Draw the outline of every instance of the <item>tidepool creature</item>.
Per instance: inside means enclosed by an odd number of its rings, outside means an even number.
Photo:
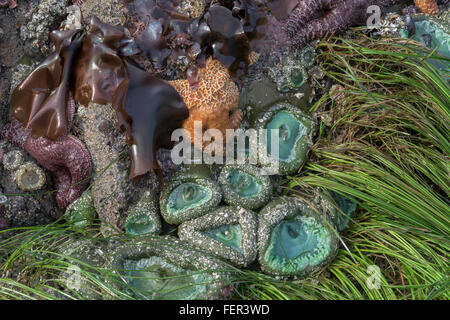
[[[328,35],[344,32],[349,26],[365,23],[370,15],[367,10],[369,6],[374,5],[381,7],[390,6],[402,0],[376,0],[372,1],[362,0],[304,0],[300,1],[284,0],[271,0],[269,4],[276,18],[284,22],[287,34],[291,41],[291,45],[298,48],[313,40],[320,39]]]
[[[19,188],[25,191],[33,191],[40,190],[44,185],[46,181],[46,176],[43,170],[38,166],[31,162],[23,164],[15,171],[14,176],[16,182]]]
[[[257,251],[257,217],[252,211],[237,207],[222,206],[199,218],[188,221],[180,225],[178,232],[180,239],[184,240],[210,253],[223,258],[238,266],[246,267],[256,259]]]
[[[205,165],[190,165],[189,167],[176,173],[165,185],[160,198],[160,206],[161,214],[166,222],[173,224],[179,224],[185,221],[199,217],[205,214],[218,205],[222,199],[222,191],[218,183],[211,179],[210,169]]]
[[[242,111],[237,109],[239,96],[239,90],[229,74],[227,69],[219,61],[211,58],[206,61],[206,67],[198,70],[198,75],[199,79],[197,88],[192,88],[188,80],[177,80],[168,82],[179,92],[185,102],[189,111],[189,117],[183,121],[182,127],[190,133],[191,140],[198,148],[206,146],[202,145],[202,141],[204,130],[196,134],[194,130],[196,121],[201,122],[202,130],[215,129],[220,131],[225,138],[226,134],[226,129],[237,129],[239,126],[243,117]]]
[[[7,153],[3,156],[3,162],[2,160],[3,165],[6,170],[14,170],[18,169],[20,165],[22,165],[24,157],[23,152],[19,150],[14,150]]]
[[[135,236],[136,235],[140,235],[159,234],[161,231],[161,221],[159,215],[159,211],[158,200],[156,196],[153,192],[147,191],[144,195],[142,199],[131,209],[127,217],[125,224],[125,230],[127,234]]]
[[[266,167],[271,166],[274,161],[279,161],[279,174],[283,175],[296,173],[301,167],[306,160],[306,156],[312,144],[312,136],[315,126],[314,120],[304,112],[290,104],[285,102],[280,102],[257,114],[258,120],[251,125],[256,129],[267,129],[267,136],[265,141],[259,142],[258,155],[258,161],[261,166]],[[272,140],[272,130],[280,130],[274,135],[276,140]],[[278,148],[271,143],[278,143]],[[266,148],[261,144],[265,144]]]
[[[450,9],[449,9],[439,17],[432,17],[422,14],[410,16],[414,27],[409,31],[403,29],[403,34],[410,37],[415,40],[422,43],[431,50],[436,49],[435,53],[450,60]],[[427,60],[439,69],[444,71],[444,77],[448,77],[448,73],[450,70],[449,62],[431,58]]]
[[[268,70],[268,73],[271,78],[277,85],[278,90],[284,93],[301,88],[308,80],[308,70],[314,65],[315,55],[315,51],[313,47],[309,45],[306,45],[299,54],[288,53],[282,56],[281,62]]]
[[[269,176],[261,174],[261,171],[258,167],[250,165],[227,165],[223,167],[218,180],[222,188],[224,201],[228,204],[234,206],[239,206],[248,209],[256,209],[261,207],[268,202],[272,193],[272,184]]]
[[[96,214],[96,210],[94,204],[92,194],[92,189],[87,189],[82,195],[68,206],[64,214],[65,220],[73,223],[77,226],[85,226],[89,225],[94,218]]]
[[[333,221],[336,229],[340,232],[346,229],[355,213],[357,208],[357,204],[354,200],[354,198],[348,195],[343,195],[334,191],[330,191],[331,200],[336,206]]]
[[[150,299],[154,300],[161,299],[180,300],[203,299],[215,299],[220,298],[222,288],[227,285],[229,267],[219,259],[209,255],[174,237],[148,236],[128,243],[116,249],[108,266],[124,281],[120,284],[116,281],[112,282],[120,291],[128,293],[138,299]]]
[[[43,167],[52,173],[56,190],[56,201],[59,208],[63,210],[83,193],[88,184],[88,179],[91,173],[91,164],[89,152],[81,141],[71,135],[62,136],[56,140],[52,140],[42,137],[36,138],[31,135],[30,130],[25,129],[19,121],[14,120],[3,127],[2,136],[28,152]]]
[[[421,12],[431,15],[437,15],[439,11],[439,8],[435,0],[414,0],[415,5],[418,7]]]
[[[261,210],[259,214],[258,244],[259,252],[259,260],[262,270],[270,274],[286,276],[305,276],[331,262],[337,251],[338,241],[335,230],[332,224],[322,212],[320,207],[313,207],[309,204],[294,197],[287,197],[283,196],[272,201]]]

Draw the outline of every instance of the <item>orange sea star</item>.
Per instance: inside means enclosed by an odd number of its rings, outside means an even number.
[[[239,94],[238,88],[230,76],[226,68],[217,60],[211,58],[206,61],[206,67],[198,70],[198,76],[199,80],[197,89],[191,88],[189,84],[188,80],[177,80],[168,82],[179,92],[189,110],[189,118],[183,121],[182,127],[190,133],[192,142],[199,141],[201,137],[194,137],[194,121],[201,121],[203,132],[209,129],[216,129],[220,130],[223,136],[226,137],[226,129],[237,129],[241,122],[243,115],[241,110],[236,110],[238,104]],[[201,144],[194,144],[198,146]]]
[[[424,13],[431,15],[437,15],[439,11],[439,9],[437,4],[435,0],[414,0],[415,4],[419,9],[421,11]]]

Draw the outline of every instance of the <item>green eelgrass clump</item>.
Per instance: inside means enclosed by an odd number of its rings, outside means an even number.
[[[323,282],[333,284],[333,290],[345,291],[351,298],[401,298],[406,299],[449,298],[448,256],[450,224],[449,188],[450,124],[450,85],[418,52],[425,49],[412,42],[399,39],[376,39],[360,36],[353,40],[338,39],[321,43],[317,49],[323,50],[319,57],[327,75],[335,80],[341,87],[319,101],[312,109],[320,112],[323,120],[319,140],[313,148],[312,159],[305,167],[305,174],[291,179],[289,186],[316,187],[324,188],[355,197],[364,211],[346,236],[347,251],[343,250],[329,270],[332,278]],[[365,282],[370,276],[367,267],[374,264],[380,268],[382,279],[380,290],[374,290]],[[342,289],[334,287],[339,282]]]

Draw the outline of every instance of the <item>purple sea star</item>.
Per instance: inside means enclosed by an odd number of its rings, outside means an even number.
[[[71,203],[81,195],[88,185],[88,178],[92,171],[90,156],[88,151],[81,141],[72,135],[68,134],[60,137],[56,140],[51,140],[44,137],[34,138],[29,129],[25,129],[21,123],[17,120],[13,120],[3,128],[2,136],[26,151],[34,158],[38,161],[40,165],[52,173],[56,189],[56,201],[59,208],[63,210]],[[73,116],[74,103],[72,99],[69,99],[69,114]]]
[[[301,0],[297,5],[290,13],[286,23],[286,31],[292,44],[298,48],[313,40],[320,39],[327,35],[336,34],[344,31],[349,27],[353,25],[363,24],[368,18],[367,8],[372,5],[376,5],[380,7],[391,6],[400,0],[376,0],[372,1],[362,0]]]
[[[0,7],[5,6],[7,6],[8,5],[10,9],[14,9],[13,8],[17,7],[17,2],[14,0],[0,0]]]

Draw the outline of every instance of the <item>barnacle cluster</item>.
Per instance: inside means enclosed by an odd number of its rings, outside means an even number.
[[[3,155],[3,165],[6,170],[14,170],[18,169],[21,164],[23,163],[23,152],[19,150],[13,150]]]
[[[278,90],[281,92],[288,92],[292,90],[298,89],[305,85],[308,80],[308,69],[314,65],[315,51],[312,46],[307,45],[298,53],[289,53],[283,56],[279,64],[269,68],[268,72],[270,77],[277,85]]]
[[[40,167],[35,164],[31,162],[24,163],[24,155],[22,151],[18,150],[12,150],[5,154],[4,154],[2,162],[5,169],[13,172],[14,179],[17,185],[21,190],[28,191],[33,191],[40,190],[45,184],[46,180],[46,176],[44,172]]]

